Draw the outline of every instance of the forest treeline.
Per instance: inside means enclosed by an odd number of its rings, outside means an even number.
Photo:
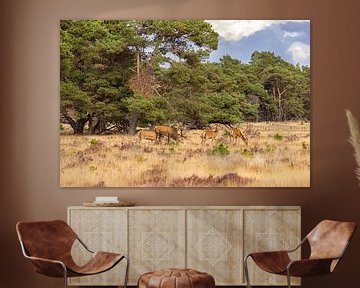
[[[148,127],[161,124],[181,124],[189,128],[201,129],[212,123],[234,124],[246,121],[271,121],[306,120],[310,119],[310,68],[306,66],[294,65],[271,52],[253,52],[250,63],[244,63],[225,54],[217,63],[208,61],[210,52],[217,49],[219,36],[206,21],[198,20],[62,20],[60,24],[60,64],[61,122],[70,124],[75,134],[89,133],[98,134],[111,130],[132,134],[136,131],[136,127]]]

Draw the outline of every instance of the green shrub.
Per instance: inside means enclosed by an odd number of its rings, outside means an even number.
[[[283,139],[283,136],[278,133],[276,133],[273,137],[275,140],[280,141]]]
[[[89,168],[90,171],[96,171],[97,170],[97,166],[93,165],[90,165]]]
[[[213,148],[212,153],[213,155],[226,156],[230,154],[230,151],[228,147],[222,144],[218,145],[217,147]]]
[[[135,158],[138,163],[141,163],[146,161],[148,159],[146,157],[140,154],[136,155],[135,154]]]
[[[246,149],[241,150],[240,153],[242,156],[248,157],[250,158],[254,156],[254,153],[252,151],[245,148]]]
[[[273,152],[273,148],[270,144],[266,143],[265,151],[266,153],[270,153]]]
[[[99,142],[100,141],[95,138],[93,138],[89,141],[91,145],[97,145]]]
[[[307,142],[302,142],[302,148],[303,150],[307,150],[308,148],[308,144],[305,143]]]

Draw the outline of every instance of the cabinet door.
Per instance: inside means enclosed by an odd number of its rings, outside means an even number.
[[[130,277],[129,280],[131,284],[136,284],[140,275],[146,272],[169,268],[185,268],[185,210],[143,209],[129,210],[129,254],[131,261]]]
[[[70,209],[68,217],[69,224],[89,248],[94,251],[102,251],[127,254],[127,217],[125,209],[105,209]],[[69,285],[122,285],[124,280],[126,261],[122,261],[112,269],[106,272],[91,276],[69,278]],[[76,263],[83,264],[87,262],[90,257],[88,253],[77,240],[73,246],[72,253],[73,257]]]
[[[213,275],[217,285],[238,285],[243,282],[242,277],[242,262],[243,257],[242,248],[242,210],[219,210],[221,209],[211,210],[187,210],[187,266],[194,269],[207,272]]]
[[[244,210],[244,229],[245,233],[244,238],[244,254],[246,255],[252,252],[273,251],[291,249],[296,247],[301,242],[300,219],[300,209],[267,209],[251,210]],[[258,268],[258,266],[250,259],[248,260],[250,281],[252,285],[286,285],[286,277],[267,273]],[[299,249],[296,253],[292,253],[292,258],[300,259],[301,254]],[[292,284],[297,285],[301,284],[299,278],[292,278]]]

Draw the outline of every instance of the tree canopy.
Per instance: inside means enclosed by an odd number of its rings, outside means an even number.
[[[210,52],[217,49],[218,35],[206,21],[197,20],[62,20],[60,26],[60,64],[61,122],[70,124],[75,134],[82,134],[86,130],[89,134],[102,133],[107,129],[114,128],[123,133],[134,133],[138,126],[144,127],[167,123],[180,123],[193,128],[202,128],[210,123],[232,124],[247,121],[280,121],[310,119],[310,68],[291,64],[271,52],[254,52],[249,63],[244,63],[225,54],[218,63],[208,61]]]

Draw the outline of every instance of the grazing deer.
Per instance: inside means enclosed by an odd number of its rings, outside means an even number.
[[[247,127],[244,131],[245,132],[241,132],[240,128],[235,127],[235,128],[230,124],[225,124],[226,127],[230,129],[229,133],[230,143],[233,138],[234,140],[234,144],[236,144],[238,138],[242,139],[247,146],[248,144],[248,140],[245,134],[249,128],[249,124]]]
[[[231,128],[230,135],[230,142],[232,137],[233,140],[234,138],[234,144],[238,143],[237,142],[238,137],[239,138],[243,140],[246,145],[248,145],[248,140],[245,136],[244,133],[243,134],[239,128]],[[243,131],[245,132],[247,130]]]
[[[181,142],[180,139],[181,137],[186,138],[182,133],[182,129],[180,135],[173,127],[169,126],[155,126],[154,130],[156,134],[156,140],[159,141],[163,136],[167,137],[167,141],[169,145],[170,141],[170,139]]]
[[[156,133],[154,131],[144,130],[140,130],[138,133],[138,138],[139,142],[143,139],[153,141],[157,140],[156,139]]]
[[[260,129],[253,129],[253,126],[248,125],[248,126],[243,133],[244,136],[249,139],[254,138],[258,138],[262,135],[261,134],[259,130]]]
[[[203,133],[201,135],[201,139],[202,139],[201,143],[203,144],[205,143],[207,139],[211,139],[211,142],[212,144],[215,139],[217,135],[219,130],[218,131],[218,127],[219,126],[215,125],[215,129],[213,130],[207,130],[203,131]]]

